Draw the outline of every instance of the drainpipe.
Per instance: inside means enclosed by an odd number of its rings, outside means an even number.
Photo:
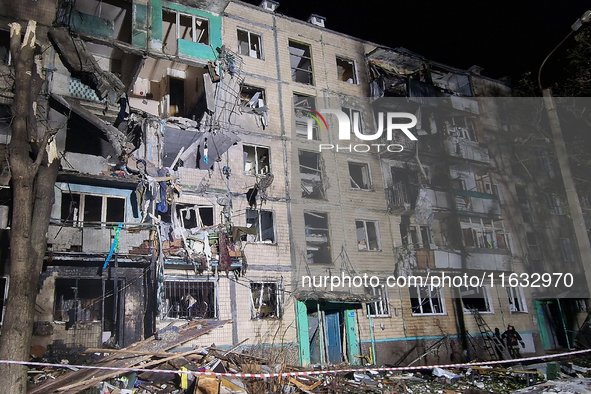
[[[376,365],[375,360],[376,356],[375,347],[375,340],[373,326],[373,320],[370,313],[370,306],[368,303],[366,306],[369,321],[369,325],[371,342],[371,353],[372,351],[371,357],[371,361],[373,365]]]
[[[324,328],[323,317],[320,310],[319,306],[319,302],[317,300],[317,310],[319,326],[319,344],[320,364],[323,365],[324,363]]]

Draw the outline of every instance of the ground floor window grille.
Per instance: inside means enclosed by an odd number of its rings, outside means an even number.
[[[177,319],[213,319],[217,318],[216,288],[214,281],[202,281],[196,280],[190,281],[172,280],[168,280],[164,282],[165,300],[165,317]]]

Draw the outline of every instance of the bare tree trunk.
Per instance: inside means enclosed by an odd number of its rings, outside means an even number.
[[[53,159],[49,164],[46,151],[50,130],[45,130],[40,141],[37,140],[36,122],[30,119],[35,115],[36,100],[41,84],[32,81],[36,78],[42,78],[37,72],[34,61],[35,51],[35,21],[30,21],[22,44],[19,24],[11,23],[11,47],[12,57],[15,61],[15,74],[12,133],[11,141],[8,149],[12,175],[13,205],[11,229],[9,280],[8,295],[6,301],[6,311],[1,333],[0,350],[0,359],[5,360],[24,361],[28,360],[34,320],[34,308],[38,290],[37,285],[42,267],[46,247],[48,223],[54,196],[53,189],[60,161]],[[26,366],[0,364],[0,384],[3,393],[14,394],[25,394],[27,390],[27,370]]]

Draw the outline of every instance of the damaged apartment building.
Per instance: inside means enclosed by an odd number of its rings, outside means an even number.
[[[38,17],[48,40],[44,55],[50,120],[56,129],[61,161],[49,234],[45,269],[40,279],[34,342],[50,352],[79,347],[127,346],[170,324],[194,320],[233,320],[193,343],[227,348],[240,345],[253,351],[272,350],[278,360],[301,365],[339,363],[406,364],[418,358],[425,363],[462,359],[467,351],[487,359],[481,320],[491,327],[516,326],[524,339],[526,354],[574,346],[572,333],[586,314],[586,297],[498,286],[471,287],[385,286],[390,275],[492,274],[496,285],[501,275],[562,271],[566,263],[577,281],[585,267],[555,185],[561,180],[551,144],[524,126],[509,130],[507,109],[502,102],[482,97],[510,96],[506,84],[482,76],[477,66],[465,71],[434,62],[403,48],[387,48],[326,29],[324,17],[312,14],[306,22],[276,13],[279,2],[264,0],[258,7],[240,1],[88,0],[37,1],[44,13]],[[347,114],[354,137],[346,143],[367,143],[360,135],[374,133],[380,123],[378,112],[412,113],[416,118],[416,142],[396,132],[393,140],[403,151],[338,149],[336,116],[327,115],[317,123],[312,115],[327,108]],[[381,285],[356,288],[304,284],[302,277],[344,276],[377,276]],[[19,7],[3,17],[1,29],[18,17]],[[2,94],[2,112],[9,116],[10,94]],[[9,121],[4,121],[1,135],[9,142]],[[8,32],[1,30],[2,46],[7,46]],[[5,289],[11,282],[5,275],[0,283]],[[8,55],[0,67],[11,68]]]

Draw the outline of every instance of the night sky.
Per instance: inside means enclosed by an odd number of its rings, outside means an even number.
[[[570,27],[586,10],[591,9],[591,2],[580,0],[554,1],[544,0],[455,0],[451,1],[417,0],[396,1],[376,0],[365,1],[291,0],[278,0],[280,5],[276,12],[305,21],[311,13],[326,17],[326,28],[390,47],[404,47],[429,59],[463,69],[476,65],[484,68],[481,74],[494,78],[510,76],[514,83],[525,71],[532,70],[537,77],[537,71],[544,58],[570,32]],[[549,85],[560,76],[560,70],[565,66],[564,51],[557,51],[548,61],[542,74],[544,85]],[[574,42],[572,35],[560,49],[565,49]],[[252,4],[258,5],[261,0],[247,0]]]

